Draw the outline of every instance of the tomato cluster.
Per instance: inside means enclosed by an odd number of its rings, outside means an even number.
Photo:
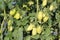
[[[59,9],[60,5],[60,0],[0,0],[0,40],[60,40],[60,7]]]

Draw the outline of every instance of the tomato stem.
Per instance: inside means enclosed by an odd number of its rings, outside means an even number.
[[[37,1],[37,14],[38,12],[38,0]]]

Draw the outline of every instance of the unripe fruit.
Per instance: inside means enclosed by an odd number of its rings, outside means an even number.
[[[28,26],[27,31],[31,31],[33,28],[34,26],[35,28],[35,25],[31,23],[31,24]]]
[[[16,11],[15,7],[14,9],[10,10],[10,15],[12,15],[12,17],[15,13]]]
[[[21,17],[19,13],[17,12],[14,16],[14,18],[19,19]]]
[[[46,16],[43,18],[43,22],[46,22],[49,18],[50,17]]]
[[[11,27],[10,25],[8,28],[8,31],[12,31],[13,29],[12,25]]]
[[[10,20],[8,22],[8,26],[10,26],[13,22],[14,21]]]
[[[43,17],[43,13],[44,12],[40,11],[39,12],[37,15],[37,19],[40,21],[41,21]]]
[[[32,35],[36,35],[37,33],[35,26],[32,31]]]
[[[44,29],[40,26],[38,26],[36,30],[39,35],[42,31]]]
[[[47,0],[43,0],[42,5],[43,7],[47,5]]]

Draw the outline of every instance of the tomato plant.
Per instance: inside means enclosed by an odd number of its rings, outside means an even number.
[[[60,0],[0,0],[0,40],[60,40],[60,7],[59,9],[60,5]]]

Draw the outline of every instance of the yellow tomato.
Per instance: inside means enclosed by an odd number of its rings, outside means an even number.
[[[9,26],[13,23],[12,20],[9,20],[8,22],[8,26]]]
[[[27,7],[27,5],[23,4],[23,7]]]
[[[47,5],[47,0],[43,0],[42,5],[43,7]]]
[[[54,10],[54,6],[52,5],[51,4],[49,9],[50,11]]]
[[[29,1],[28,4],[31,5],[35,3],[33,1]]]
[[[32,31],[32,35],[36,35],[37,33],[35,26]]]
[[[12,25],[11,27],[10,25],[8,28],[8,31],[12,31],[13,29]]]
[[[14,18],[19,19],[21,16],[18,11],[14,16]]]
[[[46,22],[49,18],[50,17],[46,16],[43,18],[43,22]]]
[[[41,21],[43,17],[43,13],[44,12],[40,11],[39,12],[37,15],[37,19],[40,21]]]
[[[31,24],[28,26],[27,31],[31,31],[33,28],[34,26],[35,28],[35,25],[31,23]]]
[[[43,28],[40,26],[38,26],[37,29],[36,29],[38,34],[40,34],[41,33]]]
[[[15,7],[14,9],[10,10],[10,15],[14,15],[16,11]]]
[[[45,17],[47,15],[43,13],[43,17]]]

